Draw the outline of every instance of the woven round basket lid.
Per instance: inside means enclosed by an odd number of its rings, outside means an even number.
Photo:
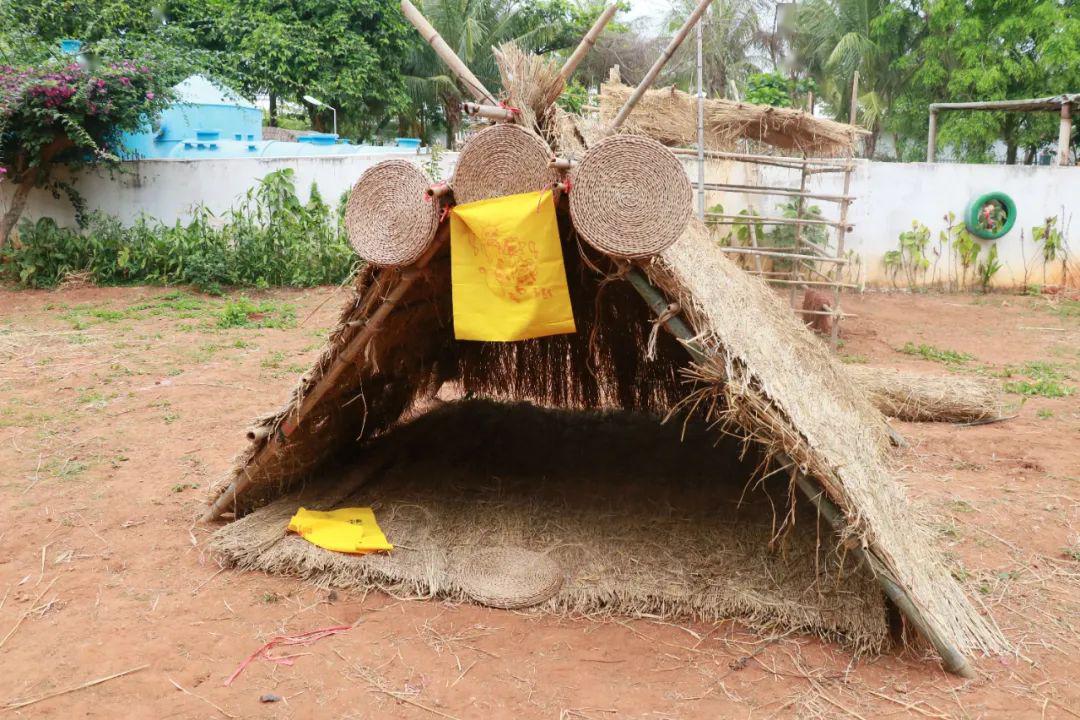
[[[450,184],[458,205],[491,198],[537,191],[551,186],[558,178],[558,173],[548,165],[554,156],[547,144],[534,134],[517,125],[503,123],[488,127],[472,135],[463,146]]]
[[[654,139],[633,135],[618,135],[604,139],[588,150],[574,172],[569,205],[575,230],[593,247],[607,254],[627,258],[640,258],[658,254],[676,241],[686,227],[692,212],[692,187],[683,166],[673,153]]]
[[[345,225],[349,241],[360,257],[374,265],[385,266],[403,266],[415,262],[431,244],[439,224],[439,206],[424,194],[432,183],[416,166],[406,160],[386,160],[375,165],[364,172],[353,187],[345,212]]]
[[[482,549],[465,557],[454,566],[455,580],[468,596],[478,603],[487,606],[506,609],[516,609],[528,607],[541,603],[553,597],[559,590],[563,581],[563,573],[557,562],[546,554],[515,547],[505,546]]]

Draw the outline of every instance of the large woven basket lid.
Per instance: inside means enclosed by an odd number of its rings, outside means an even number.
[[[375,265],[384,266],[404,266],[415,262],[431,244],[439,224],[439,206],[424,194],[432,182],[418,168],[406,160],[386,160],[375,165],[364,172],[353,187],[345,212],[345,224],[349,242],[361,258]]]
[[[454,565],[455,580],[468,596],[478,603],[488,606],[506,609],[519,609],[539,604],[553,597],[559,590],[563,581],[563,573],[557,562],[546,554],[509,546],[483,548],[462,558]]]
[[[550,186],[558,179],[558,173],[548,165],[554,156],[547,144],[536,135],[517,125],[501,123],[486,128],[470,136],[463,146],[450,184],[457,203],[463,204],[486,199],[541,190]]]
[[[658,254],[676,241],[686,227],[692,212],[692,188],[682,164],[670,150],[651,138],[633,135],[617,135],[602,140],[588,150],[574,172],[570,201],[570,211],[575,229],[590,245],[609,255],[630,258],[640,258]]]

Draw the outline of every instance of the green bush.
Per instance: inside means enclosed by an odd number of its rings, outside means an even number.
[[[352,272],[356,259],[347,241],[340,212],[332,212],[313,186],[310,200],[304,205],[296,196],[292,169],[285,169],[269,174],[249,192],[242,203],[219,218],[199,207],[190,223],[169,226],[146,217],[127,228],[115,218],[96,213],[90,214],[80,231],[61,228],[50,218],[20,224],[19,241],[0,251],[0,276],[28,287],[52,287],[72,272],[88,271],[94,282],[103,285],[132,284],[191,284],[204,291],[219,292],[222,286],[309,286],[340,283]]]

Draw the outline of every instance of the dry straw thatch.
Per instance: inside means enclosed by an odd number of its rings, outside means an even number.
[[[297,574],[321,583],[384,588],[401,594],[465,598],[460,554],[507,544],[551,555],[565,572],[559,590],[544,606],[556,611],[740,617],[758,626],[777,625],[845,638],[860,650],[879,650],[887,641],[886,603],[878,582],[947,656],[959,651],[1003,651],[1009,646],[999,629],[973,606],[933,548],[930,534],[890,471],[886,420],[826,349],[760,279],[745,274],[717,249],[696,219],[660,256],[634,264],[602,254],[578,239],[564,196],[557,209],[577,333],[511,343],[456,342],[453,337],[446,222],[415,266],[364,271],[322,355],[280,412],[262,420],[220,493],[240,520],[218,531],[213,546],[233,565]],[[449,383],[479,397],[571,410],[636,412],[657,440],[652,445],[639,439],[608,459],[612,472],[589,464],[605,445],[619,446],[602,424],[582,424],[581,415],[556,414],[559,424],[546,427],[531,408],[493,420],[482,413],[432,429],[442,413],[430,411],[435,393]],[[282,534],[285,521],[301,502],[312,508],[344,502],[374,504],[397,551],[389,556],[342,557]],[[789,112],[735,107],[708,115],[715,143],[743,136],[810,153],[849,151],[856,130]],[[673,91],[659,91],[629,118],[646,134],[669,132],[683,118]],[[513,90],[537,117],[539,136],[520,125],[499,126],[549,142],[560,118],[539,106],[549,89]],[[651,468],[639,455],[642,448],[657,455],[680,482],[656,482],[657,471],[635,485],[632,470]],[[660,330],[652,311],[689,323],[682,340]],[[473,464],[481,468],[472,477],[453,474]],[[442,458],[444,463],[423,473],[419,464]],[[513,466],[523,456],[534,461],[530,469]],[[516,443],[509,422],[524,426]],[[604,104],[620,104],[609,87]],[[619,458],[636,463],[620,474]],[[657,429],[658,416],[678,421]]]
[[[705,103],[705,132],[706,148],[713,150],[730,150],[740,138],[811,156],[851,156],[856,141],[865,131],[854,126],[816,117],[800,110],[758,105],[721,99],[707,99]],[[622,126],[624,132],[646,135],[672,147],[697,146],[697,115],[696,98],[673,87],[648,90]],[[600,106],[601,126],[613,118],[634,90],[615,80],[601,85]]]
[[[974,422],[994,419],[1002,417],[1003,399],[1000,387],[989,379],[954,375],[946,376],[933,376],[850,364],[846,369],[849,375],[868,395],[877,408],[885,415],[902,420],[916,422]]]
[[[359,568],[280,536],[285,512],[295,509],[297,498],[281,499],[334,460],[364,459],[366,447],[356,439],[376,437],[417,412],[417,406],[447,380],[476,395],[573,409],[620,408],[664,415],[679,407],[745,440],[769,470],[755,461],[757,479],[769,471],[784,481],[768,517],[768,531],[746,537],[699,536],[695,546],[752,548],[763,563],[744,566],[737,580],[750,589],[747,596],[725,595],[707,602],[696,595],[682,604],[672,585],[643,606],[633,593],[615,611],[666,608],[673,614],[733,613],[759,624],[773,623],[847,637],[857,647],[876,650],[887,640],[883,624],[865,623],[860,630],[827,620],[826,598],[800,603],[807,614],[790,613],[752,589],[776,568],[769,565],[769,542],[779,534],[818,544],[819,520],[786,483],[793,462],[841,508],[849,523],[846,536],[819,542],[830,554],[853,543],[874,550],[938,633],[959,649],[997,652],[1008,647],[999,630],[973,607],[937,555],[924,522],[912,512],[900,485],[890,474],[884,419],[824,347],[761,281],[742,272],[711,244],[704,228],[693,219],[681,239],[645,268],[652,282],[680,304],[705,352],[705,360],[690,365],[684,347],[666,332],[656,336],[655,359],[645,358],[651,338],[650,312],[608,259],[584,246],[575,246],[572,229],[563,224],[568,277],[579,333],[515,343],[457,343],[451,337],[448,255],[442,251],[391,314],[357,366],[333,387],[310,417],[270,453],[259,453],[267,439],[258,439],[236,468],[236,477],[249,476],[254,483],[235,503],[241,515],[274,499],[273,534],[255,515],[222,530],[215,545],[236,565],[293,573],[328,583],[381,585],[410,594],[464,597],[463,588],[433,576],[427,563],[407,572],[372,558]],[[294,400],[267,423],[271,439],[292,420],[301,395],[308,393],[402,274],[391,268],[363,277],[357,297],[349,302],[327,350]],[[550,607],[592,612],[609,596],[569,582]],[[378,496],[355,495],[357,501],[411,502],[422,489],[395,491],[401,478],[377,486]],[[475,544],[502,517],[487,510],[468,514]],[[866,604],[882,593],[858,582],[858,573],[843,573],[843,593],[854,593]],[[796,595],[812,587],[820,589],[811,572]],[[402,539],[421,531],[415,526],[401,526]],[[719,519],[724,502],[705,503]],[[594,271],[606,267],[616,274],[609,280]],[[727,571],[697,569],[716,579]],[[494,544],[517,544],[511,534]],[[741,528],[742,521],[709,525]],[[742,493],[745,479],[730,485]]]

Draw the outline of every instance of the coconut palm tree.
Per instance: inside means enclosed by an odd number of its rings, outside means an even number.
[[[850,115],[852,82],[855,71],[859,72],[858,122],[873,133],[868,145],[868,154],[872,154],[874,145],[892,101],[903,86],[906,78],[892,64],[908,46],[903,37],[910,29],[904,21],[907,12],[886,0],[805,0],[796,9],[794,44],[799,64],[815,79],[822,93],[822,98],[837,120],[847,121]]]
[[[742,85],[748,75],[758,72],[761,61],[766,59],[762,47],[762,18],[766,17],[767,6],[772,4],[763,0],[714,0],[703,17],[703,50],[704,88],[707,96],[727,96],[732,84]],[[692,34],[680,48],[666,70],[666,80],[687,87],[695,87],[696,47]],[[697,4],[698,0],[675,0],[668,15],[666,26],[673,32],[682,25]]]

